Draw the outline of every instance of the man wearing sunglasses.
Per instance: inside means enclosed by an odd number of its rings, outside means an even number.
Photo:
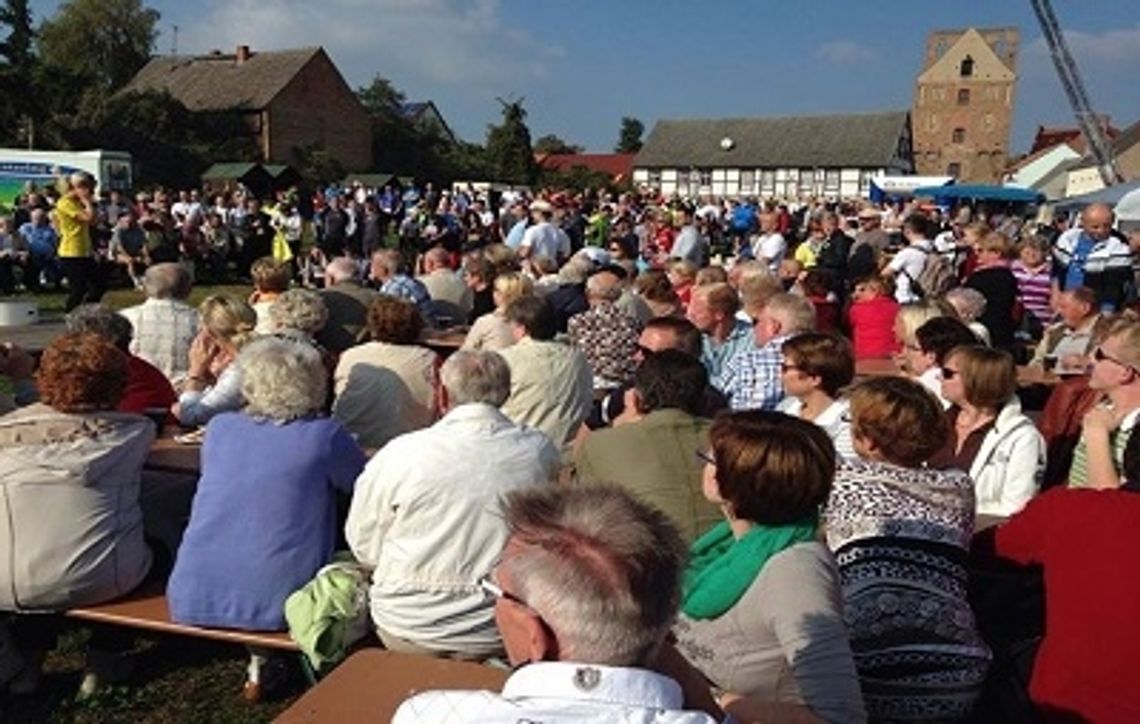
[[[494,606],[495,620],[514,671],[499,694],[483,691],[427,691],[404,702],[393,718],[394,724],[437,722],[517,723],[651,721],[666,724],[707,724],[715,719],[698,711],[682,711],[686,697],[678,681],[655,671],[667,655],[671,672],[697,673],[673,652],[664,656],[660,653],[679,606],[681,568],[686,552],[677,531],[662,513],[615,487],[566,488],[552,486],[511,493],[504,502],[506,523],[511,532],[499,562],[481,585]],[[706,697],[702,704],[719,715],[703,680],[685,678],[694,696],[703,686]]]
[[[1092,351],[1092,365],[1089,376],[1089,388],[1103,393],[1103,401],[1085,415],[1081,438],[1075,450],[1068,480],[1069,487],[1103,489],[1114,489],[1120,487],[1124,451],[1140,414],[1140,322],[1122,319],[1110,329],[1107,338]]]

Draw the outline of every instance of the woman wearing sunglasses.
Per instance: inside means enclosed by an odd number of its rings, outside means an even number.
[[[1022,413],[1016,393],[1016,369],[1012,356],[1007,352],[979,346],[967,346],[954,349],[947,356],[941,368],[941,396],[952,404],[946,413],[950,434],[942,448],[930,461],[933,467],[957,468],[968,472],[974,483],[977,515],[1009,516],[1021,510],[1038,491],[1044,474],[1046,458],[1045,441],[1032,420]]]

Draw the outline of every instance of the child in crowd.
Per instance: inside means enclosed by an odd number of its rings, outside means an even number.
[[[895,336],[894,331],[895,320],[900,308],[885,280],[877,275],[856,282],[852,296],[852,303],[848,313],[848,317],[856,360],[891,357],[900,351],[900,345]]]
[[[1051,264],[1049,258],[1050,244],[1044,236],[1032,236],[1023,241],[1018,248],[1018,258],[1011,264],[1011,269],[1017,281],[1018,289],[1018,298],[1025,312],[1031,313],[1040,323],[1043,328],[1052,321],[1053,311],[1050,303],[1051,295]]]
[[[324,287],[325,269],[330,261],[319,246],[314,245],[310,248],[303,261],[301,273],[302,284],[307,288],[319,289]]]
[[[690,262],[681,260],[671,262],[668,267],[667,276],[673,288],[683,307],[687,309],[695,283],[698,270],[696,266]]]
[[[255,290],[249,298],[249,303],[257,313],[257,326],[255,330],[258,334],[267,334],[273,329],[269,317],[269,309],[277,298],[290,287],[291,269],[289,264],[276,261],[272,256],[258,258],[251,266],[251,275]]]
[[[817,331],[830,333],[839,331],[840,307],[837,298],[828,288],[827,278],[819,272],[813,270],[802,273],[798,286],[804,297],[811,301],[816,311],[816,327]]]

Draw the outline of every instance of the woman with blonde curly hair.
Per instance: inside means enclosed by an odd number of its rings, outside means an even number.
[[[320,416],[326,393],[326,378],[321,356],[314,347],[275,337],[258,338],[242,351],[236,364],[241,368],[241,392],[246,402],[244,410],[219,414],[209,422],[202,450],[202,470],[190,518],[167,589],[172,619],[180,623],[252,630],[279,630],[285,628],[284,603],[287,596],[310,580],[331,559],[336,538],[336,492],[350,493],[366,461],[360,448],[340,423]]]
[[[181,424],[187,426],[202,425],[220,411],[239,409],[242,405],[240,374],[232,364],[241,348],[254,337],[257,320],[257,314],[247,302],[224,295],[212,295],[199,304],[200,329],[189,350],[189,372],[177,404],[171,410]]]
[[[493,284],[493,298],[495,305],[495,310],[478,318],[472,326],[462,346],[466,350],[487,350],[492,351],[511,346],[514,342],[510,323],[505,319],[504,310],[514,300],[533,293],[534,285],[530,278],[518,272],[509,272],[497,276]]]

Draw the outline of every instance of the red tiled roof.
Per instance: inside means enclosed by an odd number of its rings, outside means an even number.
[[[636,154],[597,154],[584,153],[580,154],[536,154],[536,161],[540,167],[547,170],[562,171],[568,171],[576,167],[585,167],[591,170],[608,174],[616,180],[626,180],[631,178],[633,163]]]

